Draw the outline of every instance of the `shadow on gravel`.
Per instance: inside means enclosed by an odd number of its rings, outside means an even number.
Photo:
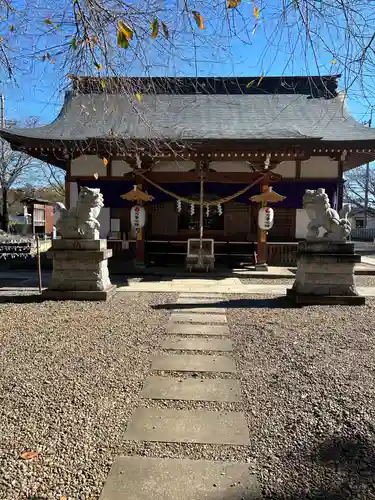
[[[287,309],[296,308],[293,302],[285,297],[276,297],[278,298],[246,299],[234,299],[221,301],[208,303],[193,303],[189,304],[183,303],[170,303],[154,305],[152,308],[157,309],[164,309],[166,310],[177,309],[212,308],[212,307],[219,308],[221,307],[226,309],[249,308]]]
[[[43,299],[43,297],[38,293],[39,294],[17,295],[0,295],[0,304],[5,303],[23,304],[44,302],[47,299]]]
[[[375,498],[375,450],[374,443],[370,442],[363,438],[336,437],[328,439],[320,444],[313,453],[309,455],[307,460],[299,472],[302,476],[310,462],[321,469],[314,477],[322,477],[319,485],[319,480],[307,490],[304,487],[304,492],[290,493],[286,491],[280,494],[270,492],[264,493],[264,499],[282,500],[367,500]],[[296,484],[290,484],[290,490],[295,489]],[[221,500],[231,500],[229,496]]]

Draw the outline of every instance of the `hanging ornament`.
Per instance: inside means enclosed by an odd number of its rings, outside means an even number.
[[[206,216],[209,217],[210,213],[210,208],[208,204],[206,207]]]
[[[194,203],[191,203],[190,208],[190,215],[193,216],[195,212],[195,207]]]
[[[182,203],[180,199],[178,199],[177,202],[177,209],[178,213],[180,213],[182,209]]]
[[[218,214],[220,217],[223,213],[223,210],[221,204],[218,204],[217,207]]]

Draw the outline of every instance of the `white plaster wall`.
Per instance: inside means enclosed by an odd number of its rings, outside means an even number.
[[[69,204],[69,208],[75,206],[77,202],[78,196],[78,187],[77,182],[70,182],[69,185],[69,191],[70,195]]]
[[[294,161],[283,161],[272,171],[278,174],[282,175],[283,178],[295,178],[296,174],[296,162]]]
[[[100,224],[100,230],[99,228],[100,238],[105,239],[110,231],[110,208],[108,207],[103,207],[99,215],[98,220]]]
[[[107,172],[107,168],[104,164],[103,159],[95,155],[83,155],[71,161],[71,175],[79,177],[80,176],[94,176],[96,173],[99,177],[106,176]]]
[[[331,160],[328,156],[320,157],[312,157],[306,161],[302,161],[301,166],[301,178],[338,178],[338,160]]]
[[[152,170],[155,171],[170,171],[168,172],[182,171],[186,172],[192,169],[195,169],[196,165],[194,161],[183,160],[180,160],[176,161],[160,161],[153,166]]]
[[[295,237],[298,239],[302,239],[306,237],[307,233],[307,226],[310,221],[310,220],[305,209],[296,209],[296,226]],[[321,236],[325,233],[324,229],[320,228],[320,232],[319,235]]]
[[[118,176],[118,177],[122,176],[131,171],[131,168],[127,162],[120,160],[113,160],[112,163],[112,176]]]
[[[209,168],[218,172],[250,172],[252,171],[249,165],[244,161],[214,161],[209,163]]]

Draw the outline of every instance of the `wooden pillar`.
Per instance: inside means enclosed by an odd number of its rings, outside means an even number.
[[[257,262],[255,266],[256,270],[263,270],[268,271],[267,260],[267,232],[260,229],[257,223]],[[268,191],[269,185],[261,182],[261,193]],[[264,208],[267,206],[267,202],[262,202],[259,206],[259,208]]]
[[[344,189],[344,180],[343,176],[344,172],[344,161],[339,159],[338,164],[338,171],[339,183],[337,191],[337,211],[341,210],[343,205]]]
[[[66,162],[65,187],[65,205],[67,209],[71,208],[70,205],[70,187],[71,167],[71,162],[70,160]]]
[[[135,263],[136,267],[139,267],[143,268],[145,265],[145,237],[144,239],[145,232],[145,228],[142,228],[137,232],[136,237],[136,256]],[[136,179],[137,185],[137,189],[142,190],[143,190],[143,185],[141,181],[139,183],[139,179],[140,178]],[[142,201],[140,204],[142,205]]]

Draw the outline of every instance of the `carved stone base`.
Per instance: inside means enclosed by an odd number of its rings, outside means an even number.
[[[361,261],[361,257],[354,253],[354,244],[345,242],[334,242],[318,240],[319,241],[305,241],[298,243],[297,270],[293,288],[287,291],[287,296],[300,305],[315,304],[341,304],[346,305],[351,304],[356,305],[365,303],[365,298],[359,296],[356,287],[354,269],[355,265]]]
[[[291,289],[287,289],[287,297],[291,299],[295,304],[300,306],[315,305],[365,305],[365,296],[360,296],[324,295],[298,294],[295,290]]]
[[[48,256],[53,259],[53,270],[52,277],[47,290],[43,293],[43,297],[47,299],[62,300],[106,300],[115,292],[116,288],[111,283],[108,271],[108,260],[112,255],[112,250],[107,249],[107,244],[106,240],[76,240],[62,239],[60,240],[53,240],[52,247],[48,252]]]

